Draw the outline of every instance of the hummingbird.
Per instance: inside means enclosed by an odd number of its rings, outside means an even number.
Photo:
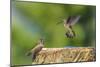
[[[37,42],[35,47],[33,48],[27,53],[25,54],[28,56],[32,55],[32,61],[34,61],[34,59],[35,59],[37,54],[41,51],[44,46],[44,40],[43,39],[39,39],[38,42]]]
[[[75,23],[77,23],[80,18],[80,15],[76,16],[70,16],[66,19],[63,20],[64,26],[66,30],[66,34],[65,34],[68,38],[72,38],[76,36],[75,32],[72,27]],[[57,24],[59,24],[58,22]],[[61,23],[61,22],[60,21],[60,23]]]

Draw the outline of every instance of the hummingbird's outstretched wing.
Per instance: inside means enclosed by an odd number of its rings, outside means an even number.
[[[78,22],[79,18],[80,20],[80,15],[76,16],[72,16],[68,17],[67,22],[66,23],[71,26]]]

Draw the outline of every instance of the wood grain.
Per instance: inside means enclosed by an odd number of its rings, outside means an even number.
[[[91,47],[78,47],[72,48],[68,47],[70,48],[43,48],[42,51],[39,52],[39,54],[37,54],[36,59],[31,63],[34,64],[44,64],[59,63],[65,63],[68,62],[66,63],[71,62],[82,62],[95,61],[96,60],[95,56],[96,52],[95,54],[95,48]]]

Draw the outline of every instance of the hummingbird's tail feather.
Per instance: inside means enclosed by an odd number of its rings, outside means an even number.
[[[65,34],[68,38],[72,38],[72,34],[71,36],[69,32],[65,32],[67,33]]]
[[[75,32],[73,30],[72,33],[68,31],[67,33],[66,31],[66,35],[68,38],[72,38],[75,37]]]
[[[36,57],[36,54],[32,54],[32,61],[34,61]]]
[[[75,33],[72,29],[73,35],[75,38],[76,34]]]

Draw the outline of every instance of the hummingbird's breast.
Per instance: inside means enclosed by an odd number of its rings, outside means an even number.
[[[70,31],[70,29],[69,25],[65,24],[64,25],[65,29]]]

